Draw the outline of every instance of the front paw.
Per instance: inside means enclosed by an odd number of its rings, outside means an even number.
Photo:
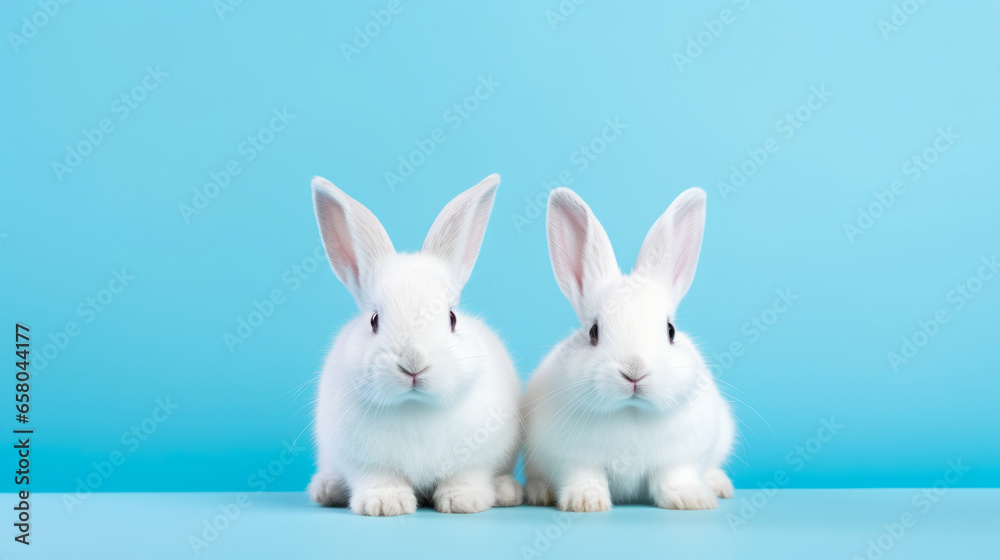
[[[558,509],[569,512],[598,512],[611,510],[611,499],[609,491],[596,485],[584,485],[579,487],[568,488],[561,491],[557,505]]]
[[[417,502],[414,492],[409,488],[388,487],[390,488],[375,488],[358,491],[351,497],[350,506],[355,514],[367,516],[393,516],[414,513],[417,508]]]
[[[496,494],[492,487],[482,487],[471,485],[441,485],[435,492],[433,498],[434,506],[437,511],[443,513],[477,513],[489,509],[493,504],[496,498]]]
[[[519,482],[509,475],[502,475],[494,478],[495,498],[494,505],[498,507],[510,507],[520,505],[523,501],[523,489]]]
[[[553,506],[555,502],[553,494],[547,481],[541,480],[529,480],[525,488],[526,500],[529,505],[546,507]]]
[[[683,510],[697,510],[712,509],[718,507],[718,501],[714,493],[704,484],[689,483],[668,488],[657,497],[655,502],[658,507],[666,509]]]
[[[720,469],[711,469],[704,474],[703,480],[712,491],[720,498],[732,498],[734,494],[734,489],[733,484],[725,472]]]
[[[329,473],[317,472],[312,478],[307,489],[308,494],[313,501],[323,506],[333,506],[340,507],[347,504],[347,496],[346,489],[342,480],[337,475]]]

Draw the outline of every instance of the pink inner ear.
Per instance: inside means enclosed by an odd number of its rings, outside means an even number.
[[[424,241],[421,251],[440,257],[451,266],[454,279],[460,288],[470,277],[481,247],[493,205],[493,198],[496,192],[495,185],[481,184],[464,192],[449,202],[434,221]]]
[[[321,193],[317,198],[317,212],[321,226],[323,241],[329,258],[336,272],[340,274],[345,283],[358,284],[359,268],[350,233],[344,208],[336,201]]]
[[[477,259],[490,215],[492,200],[488,197],[484,197],[477,201],[475,206],[471,213],[469,228],[469,234],[465,240],[465,244],[462,253],[462,267],[471,269],[474,265]]]
[[[582,294],[583,290],[584,260],[587,235],[587,215],[585,211],[575,205],[557,202],[554,209],[559,219],[558,228],[559,236],[557,240],[558,255],[564,266],[570,274],[577,287],[578,293]]]
[[[691,265],[691,251],[687,248],[689,243],[685,243],[684,248],[681,249],[675,257],[674,264],[673,285],[678,285],[683,277],[688,276]]]
[[[680,210],[677,217],[672,225],[672,247],[675,252],[672,257],[673,263],[673,285],[689,285],[693,278],[699,255],[703,230],[702,223],[699,219],[698,209],[694,207],[685,207]]]

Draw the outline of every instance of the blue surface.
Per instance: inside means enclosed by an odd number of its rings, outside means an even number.
[[[22,0],[0,9],[3,126],[0,147],[0,327],[25,321],[36,334],[31,425],[37,429],[33,489],[41,491],[238,491],[254,488],[254,471],[274,461],[287,441],[307,448],[311,383],[332,334],[354,313],[353,301],[320,258],[308,186],[311,175],[322,174],[375,211],[400,249],[416,250],[436,213],[451,197],[495,171],[504,177],[479,262],[464,295],[464,308],[480,314],[504,336],[524,378],[576,321],[552,276],[537,201],[559,182],[578,190],[603,221],[626,269],[650,225],[682,189],[703,185],[710,195],[703,259],[676,326],[696,336],[735,404],[743,439],[730,469],[738,487],[755,487],[784,469],[788,487],[914,487],[930,484],[958,457],[973,467],[958,486],[1000,485],[997,326],[1000,279],[978,280],[982,259],[998,254],[997,154],[1000,149],[1000,2],[966,0],[926,2],[585,2],[559,20],[557,1],[403,2],[381,30],[389,1],[245,3],[217,14],[218,2],[68,3],[48,19],[35,0]],[[306,451],[265,487],[270,491],[303,489],[313,466]],[[426,138],[445,137],[402,183],[385,180]],[[259,306],[267,317],[241,344],[229,337]],[[66,150],[100,137],[100,143],[69,172],[52,166],[77,162]],[[738,166],[750,169],[768,157],[734,193],[720,188]],[[892,362],[905,337],[924,344],[906,363]],[[9,37],[35,18],[48,21],[16,46]],[[307,523],[366,523],[309,511]],[[844,426],[831,440],[819,441],[824,420]],[[652,523],[709,518],[658,513]],[[118,294],[101,290],[117,287],[115,272],[134,277]],[[787,311],[777,301],[780,289],[798,297]],[[896,4],[920,6],[916,13],[893,16]],[[763,525],[761,539],[779,534],[778,525]],[[925,155],[935,161],[922,170],[911,159]],[[599,156],[589,160],[580,147],[592,143]],[[864,530],[876,531],[881,518],[872,514]],[[859,218],[858,207],[872,208],[877,218]],[[357,40],[359,52],[346,55],[342,45]],[[10,476],[2,476],[0,490],[13,490]],[[176,411],[157,413],[157,398]],[[366,26],[378,36],[355,38]],[[122,461],[105,477],[112,456]],[[523,515],[495,511],[498,520]],[[878,198],[894,201],[881,213]]]
[[[33,505],[36,520],[31,549],[12,549],[13,558],[102,558],[106,559],[251,558],[479,558],[490,559],[557,558],[638,558],[845,559],[869,557],[869,540],[881,545],[883,558],[927,559],[956,558],[995,558],[1000,539],[996,530],[999,490],[951,489],[930,502],[923,491],[912,489],[883,490],[782,490],[770,497],[754,498],[753,492],[742,492],[715,511],[679,512],[640,506],[616,506],[611,512],[570,516],[550,508],[518,507],[468,515],[446,515],[423,509],[412,515],[393,518],[366,518],[352,515],[346,510],[314,507],[303,493],[251,493],[228,525],[219,519],[221,531],[205,533],[205,523],[212,523],[239,495],[230,493],[133,494],[106,493],[92,496],[70,515],[63,505],[64,496],[49,494],[37,496]],[[742,503],[743,498],[758,504],[755,513]],[[913,521],[908,528],[899,520],[908,513]],[[877,560],[880,551],[873,549],[871,559]],[[205,546],[191,538],[203,538]]]

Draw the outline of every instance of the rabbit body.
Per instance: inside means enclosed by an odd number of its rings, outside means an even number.
[[[457,311],[458,296],[474,265],[499,178],[493,176],[455,199],[436,220],[420,254],[396,253],[376,218],[362,206],[322,179],[313,182],[317,213],[329,257],[336,273],[354,294],[361,312],[338,333],[321,372],[315,415],[315,437],[318,450],[317,472],[309,486],[310,496],[321,505],[348,506],[356,513],[364,515],[394,515],[413,512],[421,501],[448,513],[472,513],[497,505],[515,505],[521,502],[521,488],[511,475],[522,432],[517,414],[519,380],[501,340],[480,319]]]
[[[722,398],[708,368],[691,339],[673,326],[677,305],[689,287],[700,250],[704,218],[704,192],[694,188],[681,195],[649,232],[632,275],[621,274],[605,231],[585,203],[569,189],[555,189],[550,196],[548,222],[550,252],[557,279],[576,311],[582,326],[552,350],[532,376],[521,408],[528,431],[525,455],[528,503],[555,506],[568,511],[604,511],[614,503],[644,502],[671,509],[704,509],[717,506],[717,497],[732,497],[732,484],[721,468],[731,449],[735,426],[728,403]]]

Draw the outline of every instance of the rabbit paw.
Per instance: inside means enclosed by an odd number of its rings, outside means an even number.
[[[571,512],[593,512],[608,511],[611,507],[611,499],[609,491],[596,485],[584,485],[565,489],[560,494],[557,506],[560,510]]]
[[[341,507],[347,505],[347,495],[346,488],[342,479],[337,475],[330,473],[317,472],[312,478],[307,489],[308,494],[313,501],[323,506],[328,506]]]
[[[437,511],[443,513],[476,513],[484,511],[491,507],[496,499],[496,493],[491,485],[483,486],[476,484],[453,482],[445,482],[438,486],[433,495],[434,506]]]
[[[718,506],[717,498],[708,487],[703,484],[688,483],[670,487],[656,498],[655,502],[658,507],[679,510],[695,510],[712,509]]]
[[[523,501],[524,493],[522,487],[519,482],[509,475],[502,475],[494,478],[495,496],[494,506],[501,507],[510,507],[520,505]]]
[[[525,489],[526,496],[526,500],[529,505],[546,507],[555,505],[555,500],[549,485],[546,481],[534,480],[529,480]]]
[[[734,488],[731,481],[724,471],[720,469],[711,469],[704,474],[703,479],[707,486],[720,498],[732,498],[734,494]]]
[[[414,513],[417,507],[417,501],[412,489],[396,487],[366,489],[357,492],[351,497],[350,506],[353,512],[359,515],[370,516],[391,516]]]

